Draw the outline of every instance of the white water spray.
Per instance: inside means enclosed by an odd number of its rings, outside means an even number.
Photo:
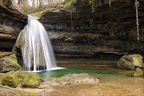
[[[139,28],[139,24],[138,11],[139,4],[138,0],[135,0],[135,4],[136,12],[136,20],[137,32],[137,39],[139,42],[140,37]]]
[[[28,16],[28,23],[25,27],[23,33],[24,31],[23,36],[23,38],[24,42],[22,55],[23,57],[23,65],[24,69],[26,69],[28,71],[33,71],[46,70],[50,70],[56,67],[55,59],[54,56],[52,48],[51,43],[47,35],[45,28],[43,26],[36,18],[29,15]]]

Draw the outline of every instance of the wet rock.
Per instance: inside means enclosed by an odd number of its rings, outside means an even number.
[[[47,88],[49,86],[57,86],[61,85],[74,84],[90,84],[99,83],[99,79],[90,75],[86,73],[81,73],[83,74],[70,74],[63,76],[59,78],[51,78],[49,79],[39,86],[39,88]]]
[[[135,69],[136,66],[140,67],[144,67],[143,60],[142,62],[143,58],[140,54],[133,54],[131,55],[126,55],[122,56],[118,62],[117,61],[117,66],[118,68],[127,69]]]
[[[131,75],[135,77],[139,77],[144,75],[144,73],[140,68],[136,68],[135,70]]]
[[[23,70],[21,66],[19,64],[15,55],[13,54],[9,56],[7,56],[0,58],[0,73],[3,73],[11,71]]]
[[[44,29],[39,29],[42,27],[38,27],[37,32],[36,33],[36,29],[33,29],[33,24],[32,26],[31,22],[36,20],[34,18],[30,17],[28,18],[32,20],[29,21],[30,24],[29,24],[21,31],[15,44],[12,51],[13,51],[14,55],[15,53],[17,57],[21,57],[19,59],[19,61],[22,61],[20,65],[22,65],[24,69],[28,71],[33,70],[42,70],[51,69],[51,68],[56,66],[55,64],[55,60],[53,59],[53,55],[51,49],[52,51],[51,47],[51,43],[48,42],[49,39],[45,37],[46,38],[42,37],[47,33],[39,34],[39,32]],[[27,30],[30,30],[30,32],[35,32],[34,36],[32,38],[31,34],[33,34],[34,33],[29,34],[29,31]],[[38,22],[37,21],[37,26],[34,27],[36,27],[41,24]],[[45,55],[45,51],[49,51],[46,53]],[[45,41],[40,41],[43,39]],[[47,43],[47,44],[45,43],[46,41]],[[49,59],[48,57],[49,55]],[[31,41],[32,40],[34,41]]]

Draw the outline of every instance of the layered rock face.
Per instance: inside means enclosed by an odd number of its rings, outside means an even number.
[[[81,57],[103,57],[104,56],[110,58],[116,57],[122,55],[126,53],[140,53],[142,56],[144,53],[144,44],[143,46],[144,38],[144,24],[143,20],[144,16],[144,0],[139,0],[139,8],[138,6],[140,40],[137,42],[137,34],[136,17],[135,0],[76,0],[77,2],[67,10],[57,9],[59,10],[51,10],[47,12],[42,16],[40,20],[44,25],[47,30],[52,42],[54,50],[57,56]],[[17,37],[19,33],[23,28],[26,24],[26,17],[21,11],[17,12],[15,7],[9,8],[9,10],[5,7],[1,5],[0,8],[1,15],[0,16],[0,50],[11,50]],[[90,1],[94,1],[91,4]]]
[[[125,54],[126,53],[139,53],[143,54],[144,52],[144,44],[143,46],[144,38],[144,26],[143,28],[144,22],[144,2],[143,0],[139,0],[138,14],[139,16],[139,25],[140,39],[141,40],[137,41],[137,34],[136,17],[135,0],[94,0],[93,4],[91,3],[90,5],[89,0],[77,0],[77,1],[71,9],[71,10],[67,11],[57,10],[54,12],[47,12],[41,19],[41,21],[45,26],[48,32],[53,44],[54,50],[55,51],[57,56],[88,57],[97,57],[104,56],[113,57]],[[76,10],[74,12],[73,9],[74,9]]]
[[[23,10],[20,10],[18,6],[13,4],[5,5],[4,4],[1,0],[0,3],[0,50],[5,51],[11,51],[13,46],[20,31],[22,30],[26,23],[26,15],[23,15],[25,14],[21,11]]]

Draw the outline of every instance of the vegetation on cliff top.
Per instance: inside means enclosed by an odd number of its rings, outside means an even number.
[[[101,0],[64,0],[64,8],[63,6],[64,10],[74,10],[75,8],[75,4],[79,2],[88,2],[89,4],[90,6],[91,4],[91,8],[92,12],[95,12],[95,4]],[[109,4],[110,7],[111,5],[111,1],[110,0],[109,1],[110,6]]]

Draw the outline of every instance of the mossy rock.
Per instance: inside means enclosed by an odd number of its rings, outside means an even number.
[[[91,11],[92,13],[96,11],[95,10],[96,4],[100,2],[100,0],[64,0],[64,4],[63,8],[64,10],[69,11],[70,10],[72,12],[76,11],[75,3],[76,4],[81,5],[83,2],[83,6],[85,4],[89,4],[91,7]],[[111,2],[108,3],[111,4]],[[109,6],[111,6],[110,4]]]
[[[1,76],[1,84],[3,85],[7,85],[11,87],[15,87],[13,88],[17,87],[18,83],[18,79],[17,74],[13,71],[9,71],[11,72],[6,73]]]
[[[11,87],[15,87],[14,88],[18,86],[18,83],[21,87],[36,88],[40,85],[41,80],[38,74],[30,72],[21,71],[13,72],[15,71],[10,71],[10,72],[3,74],[0,79],[2,85],[7,85]]]
[[[144,67],[143,61],[143,57],[139,54],[131,54],[133,55],[129,55],[133,60],[134,65],[140,67]]]
[[[136,66],[140,67],[144,67],[143,61],[143,57],[139,54],[133,54],[131,55],[126,55],[122,56],[118,62],[117,61],[117,66],[118,68],[127,69],[135,69]]]
[[[21,85],[21,87],[36,88],[40,85],[41,79],[38,74],[32,72],[20,71],[15,72],[17,73],[17,76],[19,80],[19,82]]]
[[[65,3],[63,7],[63,10],[66,10],[69,11],[67,10],[74,11],[76,10],[74,6],[74,4],[75,4],[79,1],[77,0],[64,0]]]
[[[22,88],[23,87],[36,88],[40,85],[41,80],[38,74],[36,74],[31,72],[27,72],[23,74],[24,77],[21,83]],[[20,75],[22,79],[22,73],[21,76],[19,73],[19,77]]]
[[[12,55],[1,58],[0,59],[0,73],[3,73],[11,71],[23,70],[23,69],[19,64],[17,60],[17,58],[13,53]]]
[[[133,71],[132,76],[137,77],[143,76],[144,74],[144,73],[140,68],[136,68],[134,72]]]

